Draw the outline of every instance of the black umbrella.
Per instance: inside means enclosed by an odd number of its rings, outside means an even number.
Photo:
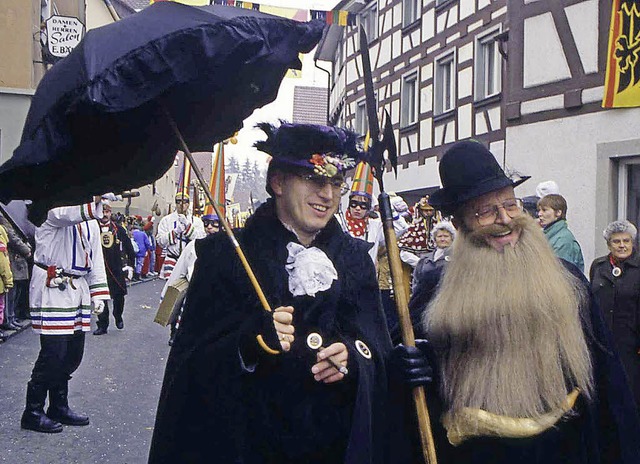
[[[180,146],[170,119],[174,121],[191,151],[210,150],[213,144],[231,136],[254,110],[274,100],[287,69],[302,67],[297,54],[310,51],[320,39],[324,25],[319,21],[303,23],[268,15],[252,10],[221,6],[197,8],[171,2],[159,2],[119,22],[90,31],[70,55],[53,66],[38,86],[27,117],[21,141],[12,158],[0,167],[0,202],[18,199],[32,199],[29,216],[35,224],[40,224],[51,207],[79,203],[106,191],[120,191],[145,185],[160,177],[171,165]]]

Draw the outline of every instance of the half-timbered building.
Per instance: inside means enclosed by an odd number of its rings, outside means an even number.
[[[358,12],[359,22],[367,32],[379,115],[386,109],[391,116],[399,149],[398,178],[386,173],[385,188],[402,194],[410,202],[438,187],[437,161],[450,144],[471,137],[486,144],[507,171],[533,176],[518,191],[522,196],[534,194],[538,182],[556,180],[569,205],[568,221],[583,249],[587,265],[606,248],[601,233],[608,222],[621,216],[637,223],[640,218],[640,139],[637,128],[640,109],[602,109],[611,1],[603,0],[343,0],[335,8]],[[331,26],[316,52],[316,59],[333,62],[330,93],[330,119],[365,134],[367,126],[358,27]]]

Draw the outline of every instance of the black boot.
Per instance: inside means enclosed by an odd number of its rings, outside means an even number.
[[[44,384],[40,384],[30,381],[27,386],[26,407],[21,419],[21,427],[24,429],[47,433],[57,433],[63,430],[62,424],[54,421],[45,415],[44,410],[44,406],[47,394],[47,389]]]
[[[89,417],[73,412],[68,405],[68,382],[63,383],[57,384],[49,388],[49,395],[50,403],[47,412],[47,416],[51,419],[66,425],[77,426],[84,426],[89,424]]]

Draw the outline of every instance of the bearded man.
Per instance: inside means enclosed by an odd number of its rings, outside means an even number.
[[[451,216],[459,232],[453,247],[451,261],[445,270],[435,269],[418,282],[410,306],[420,335],[428,339],[418,341],[418,348],[396,347],[394,354],[403,362],[410,384],[430,384],[428,396],[431,410],[439,462],[489,463],[640,463],[640,425],[634,412],[632,395],[598,308],[588,291],[587,282],[576,267],[555,257],[542,232],[533,219],[523,212],[522,201],[514,196],[514,188],[527,178],[514,182],[506,176],[491,153],[478,142],[467,141],[456,144],[444,154],[440,164],[440,175],[444,187],[431,195],[432,206]]]

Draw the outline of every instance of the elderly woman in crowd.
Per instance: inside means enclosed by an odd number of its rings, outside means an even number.
[[[455,237],[456,230],[452,223],[448,221],[441,221],[434,226],[431,232],[431,239],[436,245],[436,249],[420,259],[413,273],[412,286],[412,290],[416,286],[423,274],[428,272],[433,269],[443,266],[445,262],[449,261],[449,257],[451,250],[451,246]]]
[[[640,404],[640,356],[637,352],[640,348],[640,259],[634,247],[638,229],[630,222],[625,220],[611,222],[604,231],[603,235],[610,251],[608,255],[595,259],[591,265],[590,274],[591,288],[599,304],[605,319],[613,335],[614,343],[619,353],[636,400],[636,405]]]

